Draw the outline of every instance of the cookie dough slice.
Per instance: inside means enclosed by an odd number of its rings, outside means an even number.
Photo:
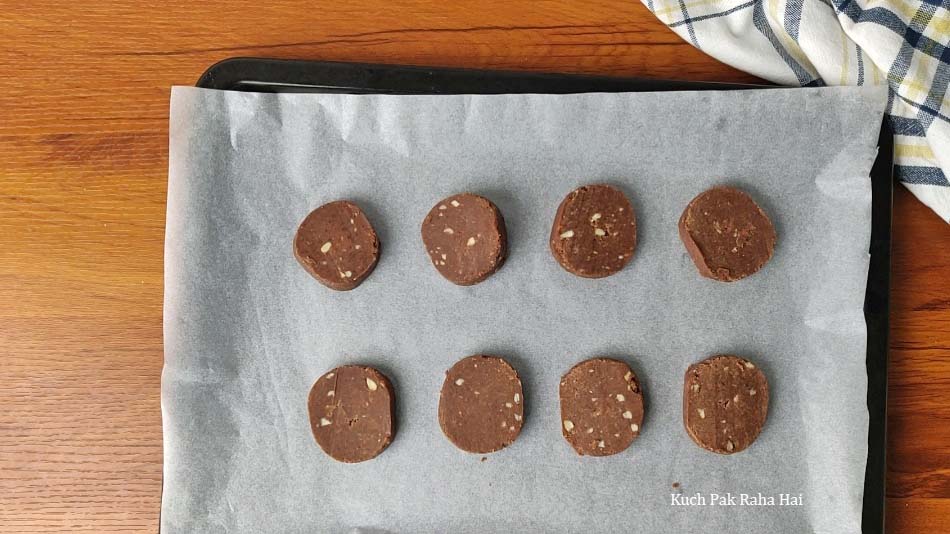
[[[594,358],[577,364],[564,375],[560,382],[561,429],[564,437],[579,455],[608,456],[624,451],[639,436],[644,414],[642,393],[636,376],[626,363],[609,358]]]
[[[343,200],[322,205],[307,215],[298,228],[294,241],[294,254],[300,264],[319,282],[332,289],[342,291],[354,289],[374,270],[379,257],[379,243],[377,235],[363,211],[354,203]]]
[[[777,237],[771,220],[747,193],[734,188],[720,186],[703,192],[689,203],[679,219],[679,235],[694,263],[702,276],[724,282],[737,281],[753,274],[762,268],[772,257]]]
[[[395,434],[394,416],[395,394],[392,385],[386,376],[374,368],[356,365],[349,365],[336,368],[320,377],[311,388],[308,399],[308,407],[311,429],[317,443],[326,454],[340,462],[355,463],[372,459],[385,450],[392,441]]]
[[[503,359],[497,356],[475,355],[460,360],[448,370],[440,395],[438,414],[441,428],[446,437],[457,447],[464,451],[481,454],[495,452],[513,443],[522,429],[524,413],[522,383],[516,371]]]
[[[769,394],[768,382],[763,372],[750,361],[733,355],[716,355],[689,367],[685,373],[683,399],[683,414],[686,431],[696,444],[705,449],[720,454],[731,454],[744,450],[753,443],[765,425],[768,410]]]
[[[623,192],[612,186],[604,184],[582,186],[571,192],[561,203],[556,214],[549,241],[550,249],[557,262],[567,271],[584,278],[602,278],[619,272],[632,259],[637,242],[637,228],[635,214],[631,204]]]
[[[422,239],[432,263],[441,275],[455,284],[465,286],[476,284],[486,279],[502,266],[507,256],[507,234],[503,216],[496,206],[486,198],[470,193],[463,193],[446,198],[436,204],[425,217],[421,229]]]

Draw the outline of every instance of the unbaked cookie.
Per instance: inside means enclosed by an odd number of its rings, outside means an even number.
[[[438,411],[440,425],[444,434],[458,448],[471,453],[488,453],[497,451],[513,443],[522,429],[524,413],[522,383],[516,371],[502,358],[494,356],[474,355],[461,360],[448,369],[441,392]]]
[[[597,184],[583,186],[571,192],[562,202],[557,211],[551,232],[549,244],[553,256],[562,267],[575,275],[587,278],[601,278],[617,273],[627,265],[633,256],[637,241],[636,217],[631,204],[622,191],[610,185]]]
[[[486,279],[503,265],[507,255],[507,234],[503,216],[496,206],[486,198],[470,193],[463,193],[446,198],[435,205],[424,219],[421,230],[422,238],[431,262],[442,276],[455,284],[465,286],[476,284]]]
[[[700,194],[689,203],[679,219],[679,235],[701,276],[724,282],[736,281],[751,275],[761,269],[772,257],[776,241],[776,232],[770,219],[748,194],[732,187],[715,187]]]
[[[564,437],[579,455],[606,456],[622,452],[639,436],[644,414],[642,393],[636,376],[626,363],[614,359],[594,358],[575,365],[560,381],[561,430]]]
[[[308,399],[308,408],[312,432],[319,446],[331,457],[344,463],[355,463],[372,459],[386,449],[393,439],[395,433],[394,416],[395,394],[389,379],[377,370],[366,366],[348,365],[336,368],[320,377],[311,388]]]
[[[717,355],[692,365],[687,369],[684,380],[683,401],[684,426],[693,441],[703,448],[721,454],[731,454],[744,450],[753,443],[765,425],[769,402],[768,382],[763,372],[750,361],[733,355]]]
[[[299,226],[293,244],[295,256],[301,265],[318,281],[329,288],[341,291],[354,289],[374,270],[379,257],[379,241],[374,229],[361,209],[352,202],[341,200],[322,205],[310,213]]]

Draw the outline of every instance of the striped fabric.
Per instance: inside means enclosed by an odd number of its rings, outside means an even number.
[[[735,67],[779,84],[804,86],[888,84],[890,88],[889,119],[895,133],[896,173],[905,186],[946,221],[950,222],[950,121],[950,0],[641,0],[657,17],[687,41],[718,59]]]

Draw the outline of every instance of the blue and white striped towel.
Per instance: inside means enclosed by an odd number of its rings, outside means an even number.
[[[687,41],[725,63],[775,83],[801,86],[889,84],[888,115],[895,134],[896,174],[905,186],[946,221],[950,222],[950,131],[950,0],[641,0],[657,17]]]

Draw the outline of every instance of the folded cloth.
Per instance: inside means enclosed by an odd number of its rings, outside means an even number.
[[[950,0],[641,0],[657,17],[687,41],[725,63],[775,83],[802,86],[887,84],[889,88],[888,116],[895,135],[895,172],[902,183],[945,221],[950,222],[950,132]]]

